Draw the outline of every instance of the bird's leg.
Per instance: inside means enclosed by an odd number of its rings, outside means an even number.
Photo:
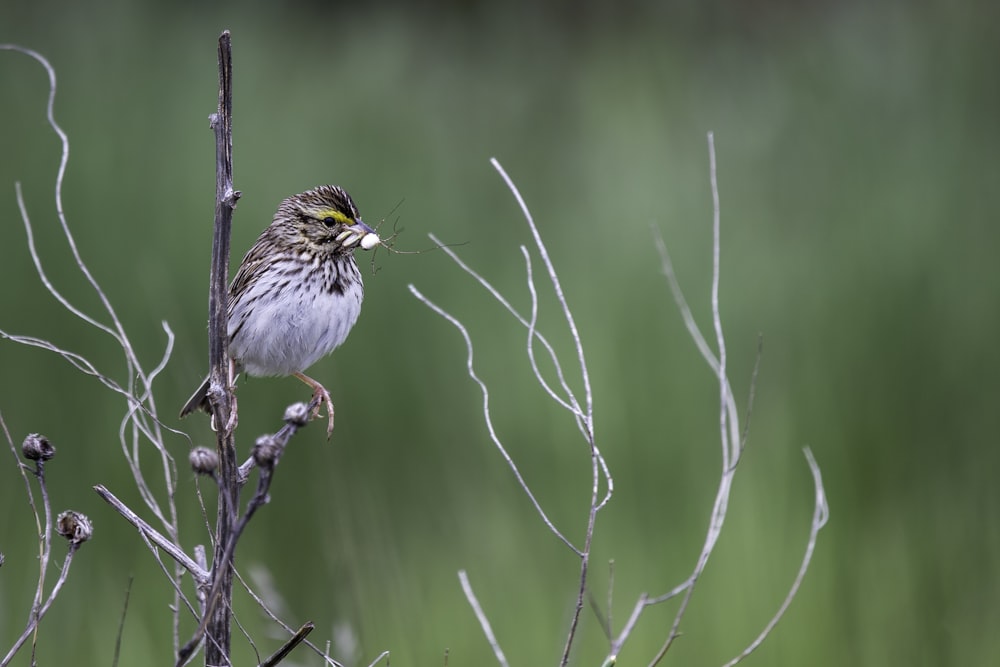
[[[313,389],[313,399],[319,398],[320,402],[316,406],[313,411],[313,418],[318,417],[320,412],[320,405],[326,404],[328,411],[328,427],[327,431],[328,439],[331,437],[334,425],[334,407],[329,393],[323,385],[303,373],[297,372],[294,376]]]
[[[236,380],[238,376],[235,362],[230,358],[228,366],[228,383],[232,399],[230,415],[227,426],[227,431],[230,433],[234,432],[238,422],[238,412],[236,398]]]
[[[228,366],[228,375],[227,379],[228,385],[232,399],[230,415],[227,425],[227,429],[230,433],[234,431],[238,423],[238,411],[236,401],[236,383],[239,373],[236,368],[235,362],[230,358]],[[211,415],[210,426],[213,432],[217,432],[214,415]],[[205,411],[211,413],[206,399],[202,406]]]

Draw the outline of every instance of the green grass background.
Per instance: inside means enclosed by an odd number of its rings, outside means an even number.
[[[808,576],[786,619],[746,665],[987,665],[1000,656],[1000,508],[997,374],[1000,111],[996,4],[984,2],[710,3],[449,3],[358,8],[336,3],[11,2],[0,9],[0,39],[44,52],[59,72],[56,116],[72,139],[63,203],[83,255],[115,304],[149,368],[163,351],[165,320],[177,335],[173,358],[156,385],[165,422],[211,443],[205,418],[177,422],[173,415],[206,370],[206,295],[214,189],[214,144],[206,119],[216,102],[215,37],[231,28],[235,55],[235,183],[242,192],[232,242],[237,261],[285,196],[328,181],[348,188],[368,221],[400,222],[397,249],[424,250],[430,231],[447,241],[523,309],[529,304],[518,245],[531,242],[516,205],[487,160],[496,155],[516,181],[537,219],[579,325],[593,384],[598,437],[615,477],[616,494],[598,521],[591,586],[598,601],[607,599],[607,560],[616,562],[612,622],[620,628],[640,592],[660,593],[684,580],[701,546],[718,475],[717,388],[686,334],[659,267],[650,226],[664,235],[699,321],[709,326],[711,211],[705,132],[715,131],[723,213],[721,301],[734,386],[744,406],[759,333],[764,347],[748,449],[737,479],[726,529],[665,664],[720,665],[752,641],[786,593],[803,550],[812,509],[812,484],[800,448],[811,446],[823,470],[832,513]],[[458,333],[408,294],[409,282],[466,321],[475,339],[478,369],[491,386],[497,428],[547,511],[572,540],[582,541],[590,461],[571,421],[533,384],[524,353],[524,332],[441,252],[377,256],[378,273],[366,272],[366,310],[345,347],[312,369],[335,396],[338,422],[332,443],[315,427],[297,437],[236,557],[241,569],[269,572],[289,623],[316,622],[316,640],[337,639],[330,652],[350,665],[366,665],[385,649],[397,665],[492,664],[492,655],[460,590],[456,571],[466,569],[512,665],[556,664],[563,647],[576,585],[578,561],[545,529],[489,441]],[[89,490],[100,482],[142,511],[116,440],[123,403],[53,355],[0,340],[0,409],[17,445],[28,432],[44,432],[60,450],[48,469],[54,506],[87,512],[97,528],[39,633],[39,664],[109,665],[128,577],[135,576],[120,664],[170,664],[169,587],[134,532]],[[110,340],[60,309],[34,276],[13,191],[20,180],[51,279],[74,303],[95,314],[100,305],[73,268],[56,224],[51,195],[60,146],[44,122],[45,72],[24,55],[0,51],[0,329],[45,337],[85,355],[122,383],[124,368]],[[0,454],[0,552],[0,653],[19,635],[31,602],[37,559],[33,525],[12,457]],[[241,384],[240,451],[276,424],[284,405],[305,395],[294,379]],[[645,664],[664,640],[675,606],[648,611],[618,663]],[[206,540],[190,474],[182,471],[178,499],[186,548]],[[595,615],[585,611],[573,664],[599,665],[607,646]],[[543,290],[541,325],[571,366],[572,346],[549,291]],[[236,610],[266,655],[282,641],[242,595]],[[236,640],[236,664],[256,664],[245,642]],[[191,443],[172,436],[169,448],[182,463]],[[299,650],[288,664],[317,665],[319,659]]]

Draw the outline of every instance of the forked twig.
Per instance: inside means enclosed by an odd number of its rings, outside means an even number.
[[[315,397],[309,405],[302,403],[293,404],[287,408],[284,417],[285,424],[276,434],[261,436],[257,441],[253,450],[253,460],[259,470],[258,485],[243,515],[237,518],[228,530],[226,543],[220,549],[217,544],[215,566],[219,568],[219,563],[230,564],[240,537],[257,510],[268,502],[273,473],[291,438],[298,430],[307,424],[310,412],[319,405],[320,397]],[[206,596],[202,620],[192,637],[178,653],[178,667],[187,661],[209,630],[213,618],[221,609],[228,612],[231,590],[227,595],[225,579],[213,571],[211,590]]]
[[[494,427],[489,406],[489,391],[485,382],[476,374],[473,363],[474,356],[473,347],[470,335],[464,325],[455,317],[433,302],[419,291],[415,286],[409,284],[409,289],[414,296],[428,307],[455,327],[461,335],[465,343],[467,352],[466,367],[467,373],[472,380],[479,386],[483,400],[484,419],[491,439],[517,480],[520,487],[528,497],[545,524],[552,533],[570,549],[579,556],[581,552],[553,523],[549,518],[521,474],[516,464],[504,446]]]
[[[39,279],[45,288],[61,306],[84,322],[109,335],[121,350],[125,364],[125,380],[120,385],[82,356],[31,336],[17,336],[0,331],[0,335],[16,342],[35,346],[55,352],[84,372],[97,378],[100,382],[125,398],[127,407],[119,431],[119,441],[143,501],[161,523],[168,535],[176,540],[178,531],[176,507],[174,503],[177,477],[175,463],[164,443],[164,431],[179,432],[164,428],[159,420],[151,384],[167,363],[172,350],[173,336],[167,324],[163,323],[167,338],[164,354],[151,372],[145,371],[118,315],[109,298],[89,269],[80,252],[70,228],[63,204],[62,194],[70,150],[69,137],[57,122],[54,113],[57,83],[55,70],[44,56],[33,50],[10,44],[1,44],[0,50],[13,50],[30,57],[43,67],[48,77],[49,88],[45,114],[49,126],[59,139],[61,148],[59,164],[55,180],[54,199],[59,227],[70,251],[77,269],[98,298],[109,324],[103,322],[80,309],[58,290],[48,275],[35,245],[33,226],[29,217],[20,183],[15,184],[17,202],[27,237],[28,249]],[[153,447],[160,461],[164,486],[165,508],[157,498],[140,467],[140,450],[144,441]],[[179,567],[172,574],[175,590],[179,589],[178,583],[182,573]],[[180,619],[174,615],[175,627]],[[174,605],[175,610],[179,605],[178,597]]]
[[[585,407],[581,407],[568,384],[553,348],[536,329],[538,314],[538,296],[535,287],[530,253],[522,247],[531,306],[528,316],[521,315],[497,289],[458,258],[453,249],[442,247],[443,251],[480,284],[524,326],[527,332],[529,362],[540,387],[560,406],[574,415],[591,451],[593,485],[583,546],[577,546],[555,526],[541,507],[501,441],[493,425],[487,385],[474,371],[472,339],[462,322],[410,285],[410,289],[416,298],[458,329],[465,343],[467,374],[478,385],[483,396],[483,415],[491,439],[549,530],[573,551],[581,560],[578,595],[561,664],[567,664],[586,593],[590,548],[598,511],[610,500],[613,483],[605,460],[596,445],[593,435],[593,403],[581,340],[554,268],[525,202],[512,181],[496,160],[491,161],[516,199],[528,224],[558,301],[563,310],[576,350],[586,396]],[[721,283],[721,220],[714,135],[708,135],[713,214],[711,314],[716,353],[698,327],[682,292],[662,238],[657,233],[656,244],[660,252],[663,269],[686,326],[699,351],[714,373],[719,387],[719,432],[721,455],[721,471],[704,542],[693,569],[685,581],[659,596],[640,595],[620,634],[612,637],[606,664],[612,664],[646,608],[682,596],[664,643],[649,665],[654,667],[664,656],[680,633],[680,626],[698,581],[705,569],[723,529],[735,472],[746,443],[747,431],[740,431],[738,410],[728,377],[726,343],[722,323],[719,291]],[[807,452],[817,489],[816,511],[805,558],[788,597],[762,634],[736,661],[753,651],[774,627],[796,593],[814,549],[817,533],[826,520],[827,510],[820,477],[811,456]],[[500,649],[487,618],[471,589],[463,570],[459,575],[462,586],[499,663],[506,666],[506,659]],[[541,344],[555,368],[559,389],[548,382],[541,372],[535,354],[534,343]],[[750,387],[750,405],[754,395],[760,357],[759,352]],[[600,497],[601,475],[607,480],[607,493]],[[609,589],[607,632],[611,633]],[[431,235],[433,242],[443,245]]]
[[[514,183],[495,158],[490,162],[500,175],[517,202],[529,228],[573,341],[584,393],[584,401],[582,407],[567,381],[558,358],[549,342],[537,331],[538,299],[530,255],[525,247],[521,247],[531,305],[530,315],[523,316],[483,277],[459,259],[453,249],[445,247],[432,234],[431,239],[468,274],[480,284],[525,327],[527,334],[527,352],[530,365],[537,381],[545,393],[561,407],[572,414],[587,444],[591,459],[592,486],[582,546],[578,546],[553,524],[534,495],[494,428],[489,403],[489,391],[486,384],[475,372],[473,362],[473,346],[468,332],[461,321],[430,300],[412,285],[408,288],[419,300],[458,329],[465,342],[467,353],[466,366],[468,375],[479,387],[483,397],[483,416],[491,439],[546,526],[561,541],[581,560],[575,604],[561,661],[563,667],[568,663],[582,611],[585,604],[590,554],[597,514],[609,501],[613,492],[613,480],[606,461],[596,444],[593,422],[593,396],[581,338],[555,269],[526,203]],[[555,368],[560,391],[547,381],[539,366],[534,347],[536,343],[541,344]],[[601,479],[606,483],[605,494],[601,495]]]
[[[713,210],[713,222],[711,310],[718,355],[712,351],[696,322],[681,289],[662,236],[654,229],[655,242],[661,257],[662,267],[686,327],[703,358],[714,372],[719,385],[720,406],[719,421],[722,471],[703,546],[692,572],[684,582],[662,596],[650,597],[644,592],[639,598],[623,630],[611,643],[608,660],[613,660],[631,633],[644,609],[684,594],[666,638],[649,667],[659,663],[680,633],[679,629],[697,583],[707,564],[723,528],[734,476],[746,442],[747,431],[740,432],[737,408],[726,371],[726,350],[719,303],[721,248],[721,221],[714,134],[708,133],[708,142]],[[791,590],[778,612],[754,642],[729,665],[734,664],[754,650],[771,632],[791,602],[807,569],[819,530],[825,524],[828,511],[819,470],[808,450],[807,455],[816,485],[816,503],[813,523],[804,560]],[[760,355],[759,348],[750,389],[750,403],[753,399]]]

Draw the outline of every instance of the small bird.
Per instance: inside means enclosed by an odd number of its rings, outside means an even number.
[[[331,397],[324,386],[302,372],[343,343],[359,317],[363,296],[362,278],[354,257],[356,248],[370,250],[381,242],[376,232],[363,222],[353,201],[346,191],[337,186],[325,185],[285,199],[279,206],[270,225],[264,230],[244,257],[229,288],[229,349],[234,375],[242,371],[252,376],[295,376],[313,389],[313,397],[326,404],[329,417],[328,436],[332,433],[334,413]],[[207,378],[180,411],[181,418],[198,409],[209,410],[207,395],[209,382]]]

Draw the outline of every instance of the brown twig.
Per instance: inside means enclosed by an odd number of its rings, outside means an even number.
[[[232,144],[232,56],[230,32],[226,30],[220,35],[218,45],[219,91],[218,111],[210,118],[216,141],[216,198],[209,299],[209,341],[210,387],[208,392],[213,422],[216,426],[219,461],[218,480],[219,492],[212,574],[212,588],[226,604],[212,605],[210,597],[199,632],[178,652],[177,665],[185,664],[202,640],[201,627],[206,637],[205,665],[229,665],[231,637],[230,604],[233,578],[231,556],[225,557],[236,524],[239,490],[237,461],[234,438],[236,412],[229,368],[228,343],[228,270],[232,217],[240,193],[233,188]]]
[[[259,667],[273,667],[279,663],[286,657],[311,633],[315,626],[312,622],[307,622],[297,631],[293,635],[286,643],[267,659],[260,663]]]
[[[232,143],[232,56],[230,32],[224,31],[219,38],[218,51],[219,83],[219,103],[217,112],[211,119],[216,141],[216,199],[209,301],[209,328],[210,396],[213,420],[217,427],[217,443],[220,462],[219,471],[219,491],[215,549],[213,560],[213,586],[226,604],[206,607],[207,633],[205,665],[229,665],[231,637],[230,603],[232,590],[232,562],[224,555],[236,520],[239,487],[237,481],[238,465],[233,434],[235,409],[230,380],[228,349],[228,267],[233,209],[241,194],[233,189]]]

